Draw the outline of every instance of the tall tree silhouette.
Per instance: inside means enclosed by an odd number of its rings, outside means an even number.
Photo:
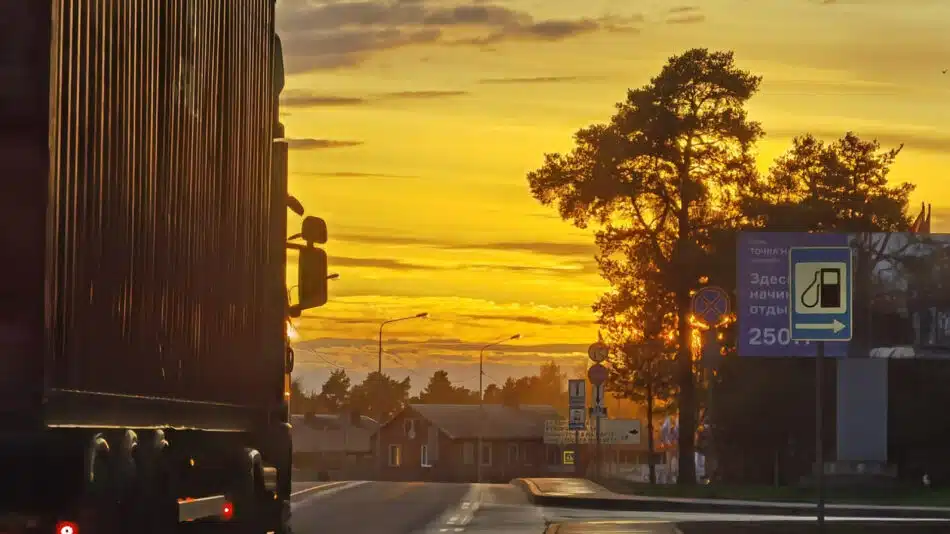
[[[556,204],[562,216],[583,228],[593,221],[600,226],[598,242],[634,242],[650,248],[663,284],[673,295],[677,311],[677,378],[680,412],[679,457],[679,484],[696,484],[694,458],[697,411],[689,321],[690,292],[700,275],[712,228],[734,225],[737,218],[736,191],[750,184],[756,173],[751,147],[763,132],[758,124],[749,120],[743,106],[757,90],[761,79],[736,67],[732,53],[693,49],[671,58],[658,75],[640,89],[630,90],[609,123],[590,126],[575,133],[575,147],[569,155],[546,154],[544,165],[527,176],[533,195],[544,204]]]
[[[323,407],[330,413],[338,413],[349,404],[349,393],[351,382],[344,369],[332,370],[329,377],[323,385],[318,398]]]
[[[361,413],[374,417],[382,417],[381,423],[385,423],[399,412],[408,402],[410,386],[411,386],[409,376],[400,382],[386,375],[376,372],[372,372],[367,375],[363,382],[352,387],[350,394],[350,405]]]
[[[461,386],[457,386],[453,385],[448,376],[447,372],[443,370],[438,370],[433,373],[426,387],[411,401],[427,404],[470,404],[477,403],[478,399],[477,393]]]

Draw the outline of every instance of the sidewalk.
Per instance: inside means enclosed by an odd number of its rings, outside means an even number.
[[[522,478],[513,480],[512,484],[521,488],[535,505],[551,507],[578,508],[618,511],[640,511],[721,514],[801,516],[814,516],[817,511],[814,503],[728,500],[724,499],[698,499],[667,497],[651,497],[617,494],[587,479],[563,478]],[[950,508],[945,507],[826,504],[826,517],[934,519],[950,519]]]

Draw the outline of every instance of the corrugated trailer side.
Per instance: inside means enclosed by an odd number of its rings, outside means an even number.
[[[6,0],[0,3],[0,428],[18,427],[17,422],[29,424],[42,395],[42,355],[44,231],[46,192],[46,178],[49,172],[48,139],[49,33],[50,3],[27,0]]]
[[[265,408],[279,402],[282,386],[285,225],[274,225],[275,217],[285,222],[286,184],[271,176],[273,0],[59,0],[52,2],[51,33],[49,167],[47,189],[45,284],[46,288],[45,345],[46,417],[51,424],[159,424],[199,426],[214,423],[214,409],[240,413],[236,405]],[[183,405],[180,400],[217,404]]]

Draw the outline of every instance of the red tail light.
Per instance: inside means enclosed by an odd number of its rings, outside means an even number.
[[[56,524],[55,530],[55,534],[79,534],[79,529],[77,524],[72,522],[66,521],[61,521]]]
[[[232,519],[234,511],[233,504],[227,501],[222,507],[221,518],[226,521]]]

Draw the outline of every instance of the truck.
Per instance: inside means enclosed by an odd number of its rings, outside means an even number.
[[[113,534],[200,531],[255,533],[289,533],[292,449],[289,416],[290,376],[295,362],[287,333],[290,319],[327,301],[326,222],[308,214],[288,190],[288,146],[278,109],[284,83],[283,54],[275,28],[275,0],[3,0],[0,4],[0,533]],[[297,272],[296,291],[287,290],[288,261]],[[301,227],[288,238],[289,220]]]

